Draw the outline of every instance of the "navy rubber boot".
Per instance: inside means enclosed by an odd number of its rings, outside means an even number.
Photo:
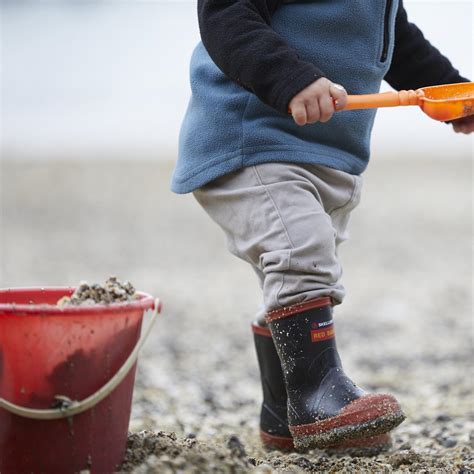
[[[336,347],[331,302],[330,298],[324,297],[268,313],[266,319],[282,366],[287,396],[288,418],[289,429],[296,449],[325,448],[352,440],[371,437],[388,432],[402,422],[405,417],[396,399],[390,394],[367,394],[345,375]]]
[[[258,323],[254,323],[252,327],[254,339],[261,379],[263,394],[263,401],[261,406],[260,421],[260,435],[263,445],[269,449],[276,449],[285,451],[294,449],[292,436],[289,430],[287,414],[287,393],[280,361],[273,342],[269,328],[258,325]]]
[[[287,406],[287,396],[282,367],[269,328],[254,322],[252,328],[260,373],[263,392],[263,399],[260,416],[260,437],[264,447],[271,450],[290,451],[295,450],[293,439],[288,427]],[[393,443],[389,434],[385,433],[375,436],[351,440],[328,447],[326,451],[333,453],[342,453],[357,456],[373,456],[389,449]]]

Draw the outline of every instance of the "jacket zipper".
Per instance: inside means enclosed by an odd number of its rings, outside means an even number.
[[[384,19],[383,42],[383,47],[381,56],[380,61],[385,62],[387,58],[388,54],[389,45],[390,27],[390,15],[391,13],[393,0],[386,0],[386,5]]]

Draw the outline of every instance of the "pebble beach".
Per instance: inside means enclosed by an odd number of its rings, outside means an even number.
[[[126,473],[248,473],[379,472],[460,473],[474,472],[473,350],[472,291],[472,163],[468,160],[374,159],[364,177],[362,200],[349,225],[350,239],[340,248],[347,298],[335,311],[338,345],[346,372],[367,391],[393,393],[403,406],[408,419],[392,433],[393,445],[388,452],[369,457],[314,451],[287,454],[265,451],[259,441],[258,421],[261,390],[250,324],[261,302],[257,280],[250,267],[228,254],[223,233],[212,223],[191,196],[175,196],[168,190],[173,163],[125,160],[117,161],[11,161],[6,158],[0,163],[1,197],[1,287],[76,285],[80,280],[103,282],[110,274],[134,283],[135,288],[160,297],[164,309],[139,359],[126,457],[119,471]]]

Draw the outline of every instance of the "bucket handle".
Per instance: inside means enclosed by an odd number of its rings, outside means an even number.
[[[0,407],[14,414],[25,418],[41,420],[55,420],[74,416],[87,410],[93,407],[105,398],[121,383],[137,360],[138,355],[149,335],[156,320],[157,314],[161,312],[161,305],[160,301],[157,297],[154,304],[154,308],[149,320],[148,325],[141,335],[139,340],[125,362],[111,379],[97,391],[93,394],[81,401],[73,401],[69,406],[53,409],[36,409],[26,408],[12,403],[0,397]]]

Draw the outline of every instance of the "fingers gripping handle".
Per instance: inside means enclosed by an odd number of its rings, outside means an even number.
[[[157,315],[161,312],[161,301],[156,297],[153,310],[149,319],[147,327],[142,332],[141,337],[125,362],[111,379],[102,387],[98,391],[81,401],[73,401],[70,405],[65,408],[49,409],[36,409],[26,408],[12,403],[0,397],[0,408],[4,409],[16,415],[31,419],[46,420],[54,420],[73,416],[83,412],[93,407],[109,395],[124,379],[136,361],[139,353],[147,339],[156,320]]]
[[[350,110],[366,109],[386,107],[406,106],[413,105],[421,105],[424,95],[422,90],[403,90],[399,91],[392,91],[383,93],[359,95],[347,95],[347,105],[343,108],[336,108],[337,111]],[[291,115],[291,108],[287,110]]]

